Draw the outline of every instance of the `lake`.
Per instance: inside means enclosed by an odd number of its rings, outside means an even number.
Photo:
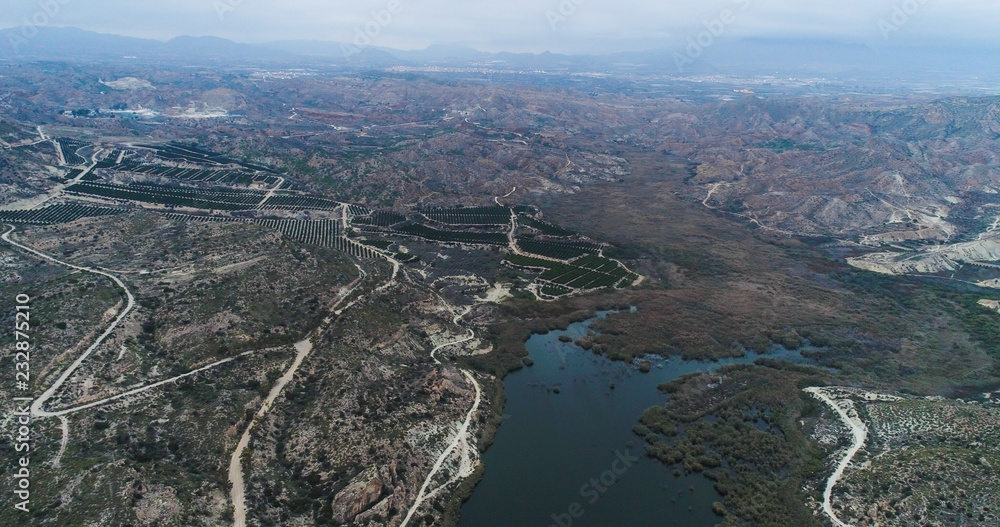
[[[613,312],[601,312],[593,319],[570,325],[567,330],[532,336],[525,345],[535,365],[509,374],[504,382],[507,398],[503,422],[492,445],[482,457],[486,467],[485,476],[461,510],[461,527],[555,526],[560,527],[612,527],[715,526],[721,519],[712,512],[712,502],[722,501],[711,482],[701,474],[675,476],[676,470],[644,455],[644,441],[631,432],[645,408],[663,403],[665,397],[657,390],[658,385],[692,372],[710,371],[727,364],[751,363],[762,355],[750,353],[745,357],[714,362],[686,361],[678,357],[649,357],[654,369],[642,375],[635,364],[612,361],[571,343],[560,342],[559,337],[565,334],[575,340],[586,335],[592,322]],[[803,363],[801,353],[778,348],[763,356]]]

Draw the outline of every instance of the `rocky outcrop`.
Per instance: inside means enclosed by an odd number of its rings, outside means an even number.
[[[357,520],[371,519],[376,516],[387,517],[390,510],[397,507],[405,498],[406,486],[401,483],[398,476],[396,461],[385,467],[372,467],[357,476],[332,499],[333,518],[340,524],[347,523]]]
[[[338,523],[346,523],[352,521],[359,515],[368,510],[381,500],[387,489],[384,481],[378,475],[377,470],[373,468],[360,474],[345,488],[338,493],[333,500],[334,517]]]

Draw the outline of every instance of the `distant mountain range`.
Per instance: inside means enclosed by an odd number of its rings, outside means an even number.
[[[409,51],[324,41],[279,41],[262,44],[245,44],[215,37],[181,37],[163,41],[104,34],[73,28],[43,27],[34,32],[17,27],[0,30],[0,60],[15,61],[57,60],[62,61],[116,61],[125,59],[198,65],[229,63],[314,67],[362,68],[375,69],[398,66],[480,67],[500,70],[637,74],[661,74],[683,76],[704,74],[795,77],[816,76],[863,82],[964,82],[972,80],[983,83],[1000,82],[1000,52],[996,49],[934,46],[873,48],[865,45],[813,40],[748,39],[714,43],[704,47],[692,39],[673,48],[602,55],[570,55],[547,53],[489,53],[462,46],[434,45],[423,50]]]

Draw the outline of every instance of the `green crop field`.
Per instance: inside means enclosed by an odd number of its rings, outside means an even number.
[[[352,221],[357,224],[384,227],[390,227],[406,221],[406,217],[400,214],[389,211],[377,211],[369,215],[355,217]]]
[[[216,216],[205,216],[171,213],[161,214],[171,220],[187,222],[195,221],[200,222],[250,223],[281,232],[283,236],[305,244],[332,248],[346,252],[358,258],[369,259],[377,258],[377,254],[372,248],[346,238],[342,230],[341,223],[336,220],[306,220],[251,218],[239,218]]]
[[[562,260],[571,260],[587,254],[595,254],[600,251],[600,246],[591,243],[581,242],[565,242],[539,241],[531,238],[519,237],[517,239],[518,246],[525,252],[551,258]]]
[[[87,160],[81,156],[77,154],[77,151],[89,145],[85,143],[65,138],[61,138],[56,141],[59,146],[67,165],[83,165],[87,163]]]
[[[143,164],[124,162],[114,168],[121,170],[186,181],[201,182],[231,185],[242,185],[246,186],[255,183],[261,183],[270,187],[275,185],[279,182],[279,178],[275,176],[263,175],[239,170],[180,168],[161,165]]]
[[[393,229],[392,232],[439,242],[446,243],[483,245],[507,245],[507,237],[501,233],[481,233],[437,230],[420,224],[412,224],[405,226]]]
[[[0,211],[0,221],[9,223],[22,224],[48,225],[66,223],[87,217],[96,217],[121,214],[127,210],[119,208],[97,207],[78,204],[62,204],[60,205],[51,205],[40,209],[17,211]]]
[[[170,206],[222,210],[243,210],[254,209],[267,193],[259,191],[238,191],[210,190],[142,184],[125,185],[91,182],[82,182],[69,186],[65,191],[69,193],[125,201],[159,204]]]
[[[574,290],[586,290],[629,285],[638,277],[628,271],[616,262],[596,255],[590,255],[571,263],[566,263],[512,254],[505,260],[512,266],[523,269],[542,272],[537,279],[542,285],[544,294],[551,296],[560,296]]]
[[[419,211],[429,220],[448,225],[500,225],[510,223],[511,211],[508,207],[494,206],[485,207],[470,207],[426,209]]]
[[[260,207],[265,210],[290,210],[294,211],[309,210],[333,211],[340,206],[339,202],[323,198],[301,195],[274,195]]]

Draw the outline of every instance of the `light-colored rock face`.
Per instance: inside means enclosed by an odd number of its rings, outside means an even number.
[[[382,500],[383,496],[387,493],[388,488],[380,472],[386,472],[388,476],[394,477],[395,473],[394,467],[390,467],[382,471],[372,468],[361,473],[346,487],[335,496],[332,504],[336,521],[341,524],[350,522],[371,509]]]
[[[126,77],[112,81],[102,81],[102,84],[117,90],[132,91],[144,89],[156,89],[149,81],[132,77]]]
[[[846,260],[849,264],[857,268],[883,274],[896,275],[918,273],[935,273],[945,271],[953,271],[959,265],[940,254],[931,254],[914,257],[911,253],[880,252]]]
[[[996,311],[1000,312],[1000,301],[994,300],[983,299],[978,301],[978,304],[986,308]]]
[[[991,262],[1000,261],[1000,239],[988,238],[969,242],[936,246],[929,246],[914,252],[879,252],[848,259],[848,263],[854,267],[885,274],[935,273],[955,270],[962,264],[983,265],[978,262]]]

